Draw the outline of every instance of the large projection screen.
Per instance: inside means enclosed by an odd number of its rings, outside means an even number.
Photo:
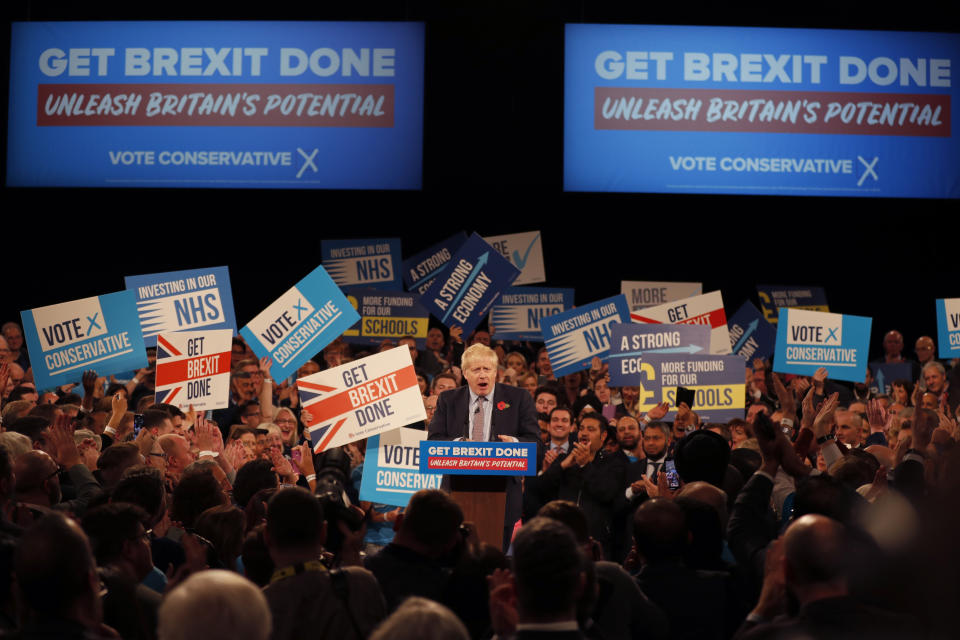
[[[424,32],[423,23],[381,22],[37,22],[12,24],[7,186],[420,189],[422,176]]]
[[[948,198],[960,198],[960,141],[951,126],[957,115],[960,37],[954,34],[758,28],[567,24],[566,29],[564,107],[564,189],[574,191]]]

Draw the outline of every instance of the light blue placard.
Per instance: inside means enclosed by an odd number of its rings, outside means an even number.
[[[611,342],[609,360],[610,384],[616,386],[635,386],[639,384],[641,377],[640,365],[644,358],[653,354],[709,354],[712,328],[706,325],[646,324],[629,323],[611,325]]]
[[[610,351],[610,328],[613,323],[630,323],[629,308],[625,296],[621,294],[548,317],[542,318],[540,322],[542,334],[548,353],[554,375],[561,376],[588,368],[593,357],[598,357],[606,361]]]
[[[408,290],[422,295],[429,287],[434,279],[443,269],[457,251],[467,240],[467,234],[461,231],[446,239],[404,260],[402,266],[404,284]]]
[[[960,145],[955,125],[960,95],[955,73],[960,63],[960,38],[958,34],[696,26],[567,24],[564,73],[564,189],[582,191],[949,198],[960,198]]]
[[[501,292],[512,284],[521,272],[475,232],[460,248],[420,298],[420,302],[447,327],[462,326],[464,335],[468,335],[479,325]]]
[[[780,308],[774,361],[774,372],[812,375],[819,367],[826,367],[829,378],[854,382],[863,382],[865,378],[872,318],[787,308]]]
[[[530,476],[537,474],[536,443],[523,442],[461,441],[437,441],[423,440],[420,444],[420,473],[427,473],[451,475],[523,475]]]
[[[133,291],[123,291],[20,312],[37,390],[46,390],[72,382],[80,382],[84,370],[93,369],[101,376],[144,368],[148,363]]]
[[[943,359],[950,359],[960,357],[960,298],[953,298],[949,299],[936,299],[939,356]]]
[[[348,291],[355,287],[361,287],[401,291],[401,280],[399,271],[401,256],[401,242],[399,238],[377,238],[356,240],[322,240],[321,245],[322,262],[329,275],[339,286]]]
[[[511,287],[503,292],[491,310],[489,320],[491,325],[495,330],[493,337],[500,340],[528,340],[543,341],[540,329],[540,319],[557,314],[572,308],[574,301],[574,289],[568,288]]]
[[[295,373],[298,367],[315,355],[347,329],[359,320],[359,315],[321,265],[281,296],[239,331],[258,357],[270,356],[274,362],[271,374],[274,379],[281,380]]]
[[[336,22],[187,21],[91,22],[13,22],[11,41],[7,184],[13,186],[420,189],[422,175],[424,24],[397,22]]]
[[[731,352],[750,361],[756,358],[767,358],[773,354],[776,340],[776,328],[764,319],[763,314],[748,300],[727,322],[730,334]]]
[[[145,344],[151,347],[156,345],[156,336],[161,333],[174,331],[204,329],[231,329],[235,334],[237,330],[228,266],[141,275],[125,276],[125,286],[134,292]]]
[[[420,472],[420,442],[426,438],[426,432],[418,429],[400,428],[367,439],[367,444],[362,481],[359,496],[360,500],[405,507],[414,493],[422,489],[441,489],[442,475]]]

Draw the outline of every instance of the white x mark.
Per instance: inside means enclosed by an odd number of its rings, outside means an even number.
[[[309,155],[303,150],[298,147],[297,151],[305,160],[304,164],[301,167],[296,176],[299,180],[308,166],[316,173],[319,170],[313,161],[318,152],[318,148],[315,148]]]
[[[878,161],[878,157],[876,157],[869,163],[858,155],[857,158],[863,164],[865,168],[864,172],[858,181],[857,186],[861,186],[863,182],[868,175],[872,175],[874,180],[878,182],[878,175],[873,169],[876,165]]]

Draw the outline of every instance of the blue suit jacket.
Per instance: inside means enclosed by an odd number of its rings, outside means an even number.
[[[498,435],[515,436],[520,442],[536,442],[539,437],[539,428],[532,397],[526,390],[499,383],[494,386],[491,420],[491,441],[499,441]],[[469,407],[470,395],[468,385],[442,392],[438,398],[436,409],[428,430],[428,439],[433,440],[451,440],[469,437]],[[507,483],[505,514],[505,526],[511,526],[520,518],[522,505],[520,476],[510,476]]]

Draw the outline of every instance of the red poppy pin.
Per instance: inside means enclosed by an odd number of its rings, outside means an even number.
[[[510,406],[509,404],[503,401],[499,401],[497,405],[497,409],[501,411],[502,411],[509,408]]]

